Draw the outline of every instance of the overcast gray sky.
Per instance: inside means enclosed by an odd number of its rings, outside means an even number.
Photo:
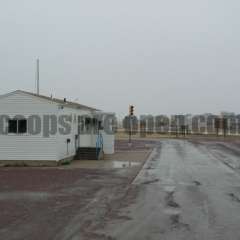
[[[239,112],[240,68],[240,2],[236,0],[203,0],[199,1],[187,0],[87,0],[37,0],[12,0],[6,1],[0,0],[0,79],[1,83],[0,94],[17,89],[21,89],[31,91],[35,91],[35,58],[40,57],[40,86],[42,94],[52,94],[56,97],[66,97],[71,100],[77,99],[82,103],[122,114],[128,111],[128,104],[136,105],[136,114],[147,113],[157,114],[218,112],[224,110]]]

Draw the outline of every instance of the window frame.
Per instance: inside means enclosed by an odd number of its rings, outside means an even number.
[[[26,118],[12,118],[8,119],[8,134],[11,135],[23,135],[28,133],[28,122]],[[16,129],[12,131],[9,131],[10,127],[10,121],[15,122],[16,120]],[[26,123],[21,127],[25,130],[21,130],[20,125],[20,121],[24,121]]]
[[[17,134],[18,130],[18,126],[17,126],[18,124],[18,120],[16,119],[8,119],[8,134]]]

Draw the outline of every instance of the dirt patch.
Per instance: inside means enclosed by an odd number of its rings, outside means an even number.
[[[156,141],[148,140],[135,140],[137,139],[132,140],[132,142],[130,146],[128,140],[124,139],[120,139],[122,140],[116,140],[115,143],[115,150],[116,152],[121,151],[129,151],[144,150],[148,150],[154,148],[158,143]]]
[[[49,169],[17,168],[5,168],[0,170],[0,179],[1,183],[0,190],[0,204],[1,208],[0,223],[0,234],[2,239],[68,239],[64,237],[69,235],[65,232],[70,232],[72,236],[81,236],[81,239],[95,239],[94,235],[104,222],[111,217],[118,217],[118,210],[122,205],[122,203],[127,204],[133,200],[137,191],[133,191],[128,195],[128,187],[138,170],[137,168],[132,168],[127,171],[123,170],[71,169]],[[100,235],[96,239],[112,239],[107,236]],[[88,238],[89,233],[93,234],[93,238]]]
[[[73,161],[71,165],[51,168],[18,168],[14,167],[8,168],[0,168],[0,209],[1,213],[0,218],[0,233],[1,239],[33,239],[37,240],[48,239],[55,239],[59,240],[72,239],[92,240],[96,239],[113,240],[111,236],[106,235],[101,232],[107,222],[112,222],[115,218],[126,221],[131,219],[119,211],[134,202],[139,192],[138,186],[130,184],[139,172],[151,152],[150,146],[143,148],[138,145],[137,150],[123,151],[119,151],[102,161]],[[134,163],[129,168],[125,161]],[[116,162],[119,167],[125,165],[127,167],[116,168]],[[115,162],[115,167],[111,165]]]
[[[139,166],[141,167],[145,162],[151,152],[151,150],[147,149],[146,150],[136,151],[120,151],[110,155],[105,155],[105,156],[104,160],[74,160],[71,164],[67,166],[62,166],[58,168],[62,169],[72,169],[76,168],[93,169],[106,169],[125,168]]]
[[[112,156],[113,159],[108,159],[103,161],[89,162],[83,167],[79,167],[80,161],[71,165],[51,168],[0,168],[0,209],[1,213],[0,218],[0,235],[2,239],[33,239],[37,240],[48,239],[53,239],[62,240],[75,238],[84,240],[105,239],[113,240],[110,236],[104,235],[101,231],[106,223],[112,221],[113,219],[130,220],[128,216],[120,213],[120,209],[124,208],[135,201],[138,191],[138,186],[132,186],[131,183],[140,170],[152,150],[147,149],[143,150],[118,152]],[[126,160],[136,163],[129,167],[113,168],[110,163],[112,162],[125,164]]]
[[[111,155],[106,155],[105,159],[107,160],[118,161],[124,161],[128,162],[130,160],[134,162],[137,161],[141,162],[145,160],[147,160],[146,159],[150,153],[151,153],[152,149],[144,149],[146,150],[142,150],[134,151],[135,150],[129,151],[119,151]]]

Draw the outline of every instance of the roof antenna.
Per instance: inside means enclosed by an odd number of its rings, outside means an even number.
[[[36,75],[37,89],[37,95],[39,95],[39,59],[37,59],[36,62]]]

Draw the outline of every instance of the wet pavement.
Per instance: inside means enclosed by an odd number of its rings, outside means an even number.
[[[240,173],[239,175],[240,150],[231,144],[220,143],[212,143],[210,144],[205,142],[193,143],[187,140],[164,140],[159,143],[149,159],[144,166],[133,183],[133,185],[139,192],[133,204],[126,207],[119,212],[120,215],[126,216],[128,220],[109,221],[107,227],[102,231],[113,239],[130,240],[154,240],[165,239],[170,240],[179,239],[233,240],[240,239]]]

